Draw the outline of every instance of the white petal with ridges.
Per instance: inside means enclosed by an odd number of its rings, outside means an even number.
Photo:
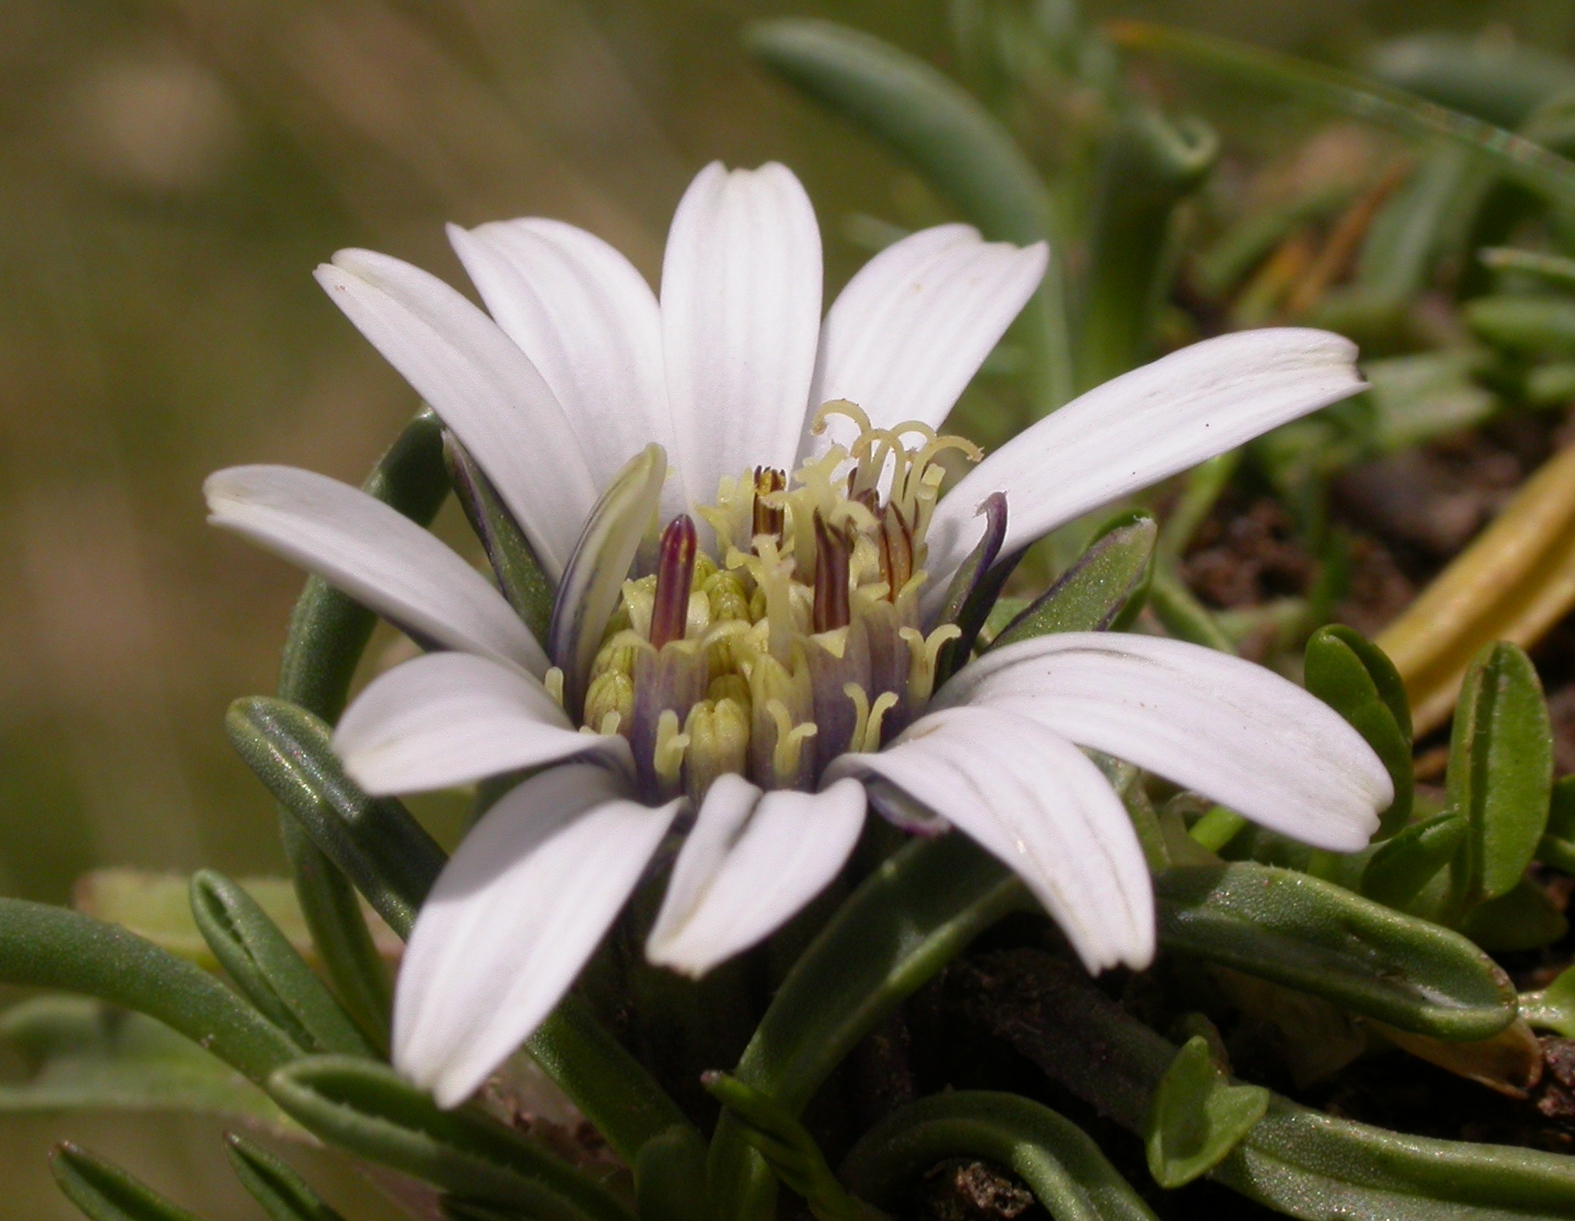
[[[649,961],[698,977],[723,961],[759,942],[789,920],[834,879],[858,840],[866,807],[863,786],[847,780],[814,794],[783,790],[765,793],[738,775],[723,775],[712,786],[675,865],[661,911],[646,945]]]
[[[333,746],[351,777],[371,794],[387,794],[444,788],[519,769],[538,766],[583,754],[628,766],[628,745],[622,737],[587,734],[570,728],[565,714],[538,681],[482,658],[459,653],[437,653],[406,662],[374,680],[347,709],[333,735]]]
[[[1266,668],[1223,653],[1174,640],[1124,633],[1065,633],[1045,636],[991,651],[962,670],[935,695],[935,706],[982,705],[1007,709],[1032,718],[1077,743],[1119,757],[1197,791],[1263,825],[1314,846],[1344,853],[1364,848],[1393,796],[1391,780],[1379,759],[1357,732],[1326,704]]]
[[[628,798],[617,777],[596,766],[568,764],[524,781],[499,801],[463,841],[421,909],[400,967],[393,1025],[395,1066],[415,1083],[432,1091],[441,1107],[458,1106],[537,1027],[568,990],[634,888],[675,815],[679,801],[654,810]]]
[[[923,716],[880,753],[849,755],[832,762],[827,776],[877,775],[902,789],[960,829],[1017,872],[1056,921],[1090,972],[1121,963],[1141,968],[1152,959],[1155,935],[1151,883],[1143,855],[1125,808],[1098,768],[1067,740],[1027,719],[991,708],[960,707]]]
[[[545,653],[506,601],[485,578],[429,532],[384,503],[355,488],[319,474],[291,467],[258,465],[225,469],[210,476],[203,485],[213,524],[242,535],[314,573],[398,625],[447,647],[513,664],[540,675],[548,668]]]
[[[944,596],[948,580],[978,541],[977,507],[994,491],[1007,494],[1009,517],[1004,555],[1094,508],[1227,451],[1271,429],[1354,394],[1365,386],[1355,367],[1356,345],[1333,333],[1301,328],[1273,328],[1225,335],[1198,343],[1096,387],[1024,431],[969,472],[938,504],[929,530],[929,607]]]
[[[656,296],[635,267],[618,250],[584,230],[554,220],[528,218],[485,224],[471,231],[449,225],[450,240],[497,324],[526,354],[561,404],[598,488],[604,488],[630,458],[653,441],[673,451],[672,423],[667,405],[660,312]],[[680,490],[675,480],[672,514],[682,510]]]
[[[342,250],[317,270],[317,278],[348,317],[435,410],[493,481],[554,580],[561,572],[598,491],[568,421],[548,385],[517,346],[486,315],[446,283],[400,260],[363,250]]]
[[[823,325],[810,403],[812,410],[828,400],[845,399],[858,405],[876,427],[889,428],[913,419],[938,428],[972,377],[1034,291],[1044,273],[1048,249],[1042,242],[1023,250],[1006,243],[985,243],[970,225],[944,225],[912,234],[877,254],[852,279],[834,302]],[[806,438],[806,453],[823,453],[833,441],[849,446],[857,431],[845,417],[832,416],[822,435]]]
[[[759,465],[790,469],[804,428],[820,322],[822,271],[819,231],[811,204],[796,176],[779,163],[730,172],[716,162],[698,174],[678,206],[667,241],[660,296],[669,401],[673,417],[676,460],[691,504],[712,504],[721,477],[736,477]]]

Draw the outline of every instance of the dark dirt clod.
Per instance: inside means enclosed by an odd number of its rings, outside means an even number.
[[[924,1221],[1013,1221],[1035,1206],[1035,1197],[1012,1176],[997,1168],[976,1160],[957,1159],[940,1163],[926,1174],[916,1198],[916,1216]]]
[[[1315,571],[1315,561],[1294,537],[1294,523],[1284,509],[1270,498],[1258,498],[1242,513],[1224,518],[1214,516],[1204,522],[1182,566],[1185,580],[1197,594],[1215,607],[1232,608],[1255,605],[1274,597],[1304,593]]]

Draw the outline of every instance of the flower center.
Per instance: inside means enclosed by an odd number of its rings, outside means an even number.
[[[944,473],[937,458],[951,448],[977,461],[977,447],[916,422],[879,430],[852,404],[834,401],[816,414],[816,432],[833,413],[847,416],[861,429],[850,449],[837,445],[801,466],[791,480],[772,468],[722,480],[715,504],[697,510],[715,537],[714,549],[703,548],[695,522],[685,514],[671,521],[662,532],[654,574],[628,581],[593,665],[584,707],[584,728],[628,737],[646,796],[663,799],[686,791],[697,803],[719,775],[738,772],[764,788],[812,789],[825,766],[842,752],[875,750],[919,714],[932,693],[937,653],[959,630],[950,624],[922,633],[917,605],[925,583],[925,535]]]

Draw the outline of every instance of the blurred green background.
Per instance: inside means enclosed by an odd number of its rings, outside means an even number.
[[[945,66],[946,12],[942,0],[805,4],[695,0],[2,0],[0,29],[0,893],[63,903],[76,876],[104,863],[183,871],[203,862],[237,875],[281,868],[270,803],[224,742],[220,717],[234,696],[269,690],[297,572],[203,525],[200,482],[212,468],[247,461],[295,463],[357,482],[416,399],[321,295],[308,272],[340,246],[363,245],[400,255],[461,283],[441,226],[522,214],[554,215],[586,226],[623,248],[654,280],[668,215],[691,174],[708,160],[789,162],[805,180],[828,233],[829,295],[863,257],[837,233],[853,210],[912,224],[937,206],[891,157],[757,69],[738,48],[740,23],[776,13],[822,14],[874,31]],[[1276,0],[1090,1],[1089,17],[1144,16],[1341,61],[1389,34],[1441,27],[1568,51],[1575,40],[1575,0]],[[67,1133],[102,1150],[187,1205],[212,1217],[260,1217],[223,1165],[213,1123],[162,1117],[0,1118],[0,1218],[69,1218],[44,1169],[47,1146]],[[379,1215],[369,1188],[315,1175],[355,1215]],[[1230,135],[1230,103],[1210,94],[1208,117]]]

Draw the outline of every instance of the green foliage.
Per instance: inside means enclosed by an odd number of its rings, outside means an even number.
[[[330,865],[348,877],[395,932],[407,937],[420,904],[447,860],[442,850],[396,798],[369,798],[345,773],[330,745],[330,728],[309,711],[282,700],[259,696],[235,701],[226,718],[226,729],[234,746]]]
[[[343,1221],[339,1213],[326,1204],[291,1167],[255,1143],[235,1134],[226,1135],[226,1150],[232,1167],[242,1184],[272,1221]]]
[[[444,451],[452,484],[467,519],[483,548],[500,589],[538,642],[548,640],[555,593],[530,544],[490,480],[451,433],[444,436]]]
[[[1406,1030],[1457,1041],[1484,1039],[1506,1027],[1515,1018],[1515,993],[1504,973],[1466,938],[1430,922],[1386,908],[1334,884],[1299,872],[1243,862],[1228,865],[1176,867],[1155,878],[1159,934],[1162,945],[1236,970],[1323,997]]]
[[[1534,667],[1523,651],[1507,643],[1485,647],[1468,671],[1454,721],[1447,781],[1447,808],[1466,817],[1468,829],[1455,863],[1451,899],[1461,916],[1478,902],[1508,894],[1520,881],[1535,853],[1547,822],[1552,778],[1552,737],[1547,709]]]
[[[977,100],[928,64],[867,34],[826,21],[788,18],[756,23],[746,34],[747,45],[763,62],[818,99],[866,127],[915,164],[944,197],[948,198],[986,237],[1026,244],[1059,237],[1043,180],[1000,122]],[[1043,414],[1072,397],[1073,367],[1057,241],[1052,240],[1051,264],[1039,291],[1016,325],[1031,346],[1038,413]]]
[[[900,1205],[907,1185],[945,1158],[963,1156],[989,1159],[1020,1176],[1056,1221],[1153,1221],[1154,1214],[1108,1161],[1097,1144],[1077,1126],[1045,1106],[1015,1094],[957,1090],[924,1098],[893,1113],[861,1138],[841,1166],[841,1179],[861,1197],[890,1208]]]
[[[1359,731],[1384,764],[1394,786],[1395,800],[1383,816],[1379,836],[1391,835],[1405,825],[1410,817],[1414,786],[1409,705],[1401,678],[1387,655],[1351,629],[1332,624],[1316,631],[1306,645],[1304,674],[1307,689],[1335,709]]]
[[[194,1215],[178,1207],[112,1163],[68,1142],[55,1147],[49,1163],[60,1190],[92,1221],[200,1221]]]
[[[269,1092],[284,1110],[317,1136],[356,1155],[437,1185],[458,1195],[524,1208],[545,1221],[629,1221],[631,1215],[625,1205],[599,1184],[573,1170],[541,1148],[473,1108],[441,1111],[426,1093],[408,1084],[386,1067],[355,1057],[322,1056],[304,1058],[276,1073],[268,1083]]]
[[[75,1110],[147,1112],[180,1111],[217,1115],[276,1130],[297,1129],[261,1090],[190,1040],[157,1020],[85,997],[47,994],[16,1004],[0,1015],[0,1045],[22,1061],[23,1079],[0,1082],[0,1114],[41,1114]]]
[[[702,1077],[705,1088],[725,1106],[733,1119],[740,1138],[761,1155],[781,1182],[802,1198],[817,1221],[867,1221],[880,1215],[852,1197],[839,1184],[811,1136],[793,1115],[765,1094],[726,1074],[713,1072]]]
[[[997,648],[1053,632],[1111,630],[1134,617],[1141,608],[1153,570],[1153,558],[1157,529],[1151,514],[1135,510],[1114,520],[1093,540],[1081,556],[1044,593],[1009,621],[994,637],[990,647]]]
[[[284,816],[280,828],[299,900],[314,942],[340,998],[364,1033],[377,1045],[387,1044],[391,986],[350,883],[293,819]],[[293,610],[281,665],[279,696],[330,722],[337,719],[347,697],[350,683],[376,621],[372,613],[315,575],[308,580]],[[441,423],[429,409],[416,416],[374,466],[362,488],[420,524],[430,524],[449,491],[443,456]]]
[[[1208,1039],[1197,1034],[1183,1046],[1155,1088],[1144,1135],[1148,1167],[1156,1182],[1166,1188],[1177,1188],[1207,1173],[1222,1161],[1267,1112],[1270,1095],[1263,1087],[1234,1084],[1214,1061]]]
[[[124,930],[63,909],[12,899],[0,899],[0,982],[83,993],[156,1017],[255,1081],[262,1082],[277,1068],[301,1054],[294,1041],[203,970]]]
[[[336,1000],[312,972],[304,960],[254,900],[232,881],[213,871],[201,871],[192,878],[190,889],[192,913],[211,950],[234,982],[260,1012],[307,1050],[371,1056],[373,1051]]]

